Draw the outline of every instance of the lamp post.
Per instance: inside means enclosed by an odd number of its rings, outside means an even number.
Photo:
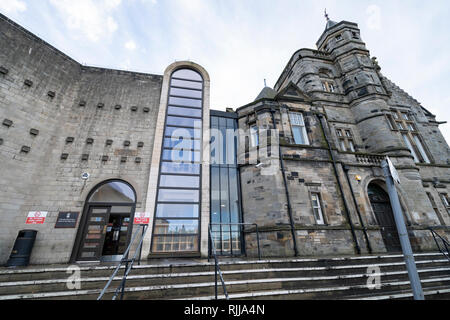
[[[411,246],[408,235],[399,200],[394,180],[400,182],[397,171],[387,156],[381,165],[385,176],[389,196],[400,241],[408,274],[410,280],[414,298],[414,300],[425,300],[419,276],[417,270]]]

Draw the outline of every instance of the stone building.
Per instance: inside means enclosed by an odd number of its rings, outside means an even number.
[[[250,104],[225,111],[210,110],[210,80],[207,71],[194,62],[176,62],[167,67],[162,76],[84,66],[0,14],[0,215],[0,264],[6,264],[19,230],[33,229],[38,231],[31,258],[32,264],[104,261],[119,259],[134,233],[141,231],[132,222],[144,212],[150,213],[150,223],[143,242],[143,255],[150,258],[171,257],[206,257],[211,249],[210,234],[218,253],[226,255],[257,255],[258,237],[264,256],[295,256],[371,253],[399,251],[399,244],[380,163],[387,154],[399,172],[401,181],[398,190],[413,247],[417,251],[435,250],[429,227],[434,227],[445,237],[450,220],[450,150],[439,129],[440,122],[418,102],[385,77],[363,42],[357,24],[345,21],[338,23],[329,20],[317,43],[317,50],[301,49],[294,53],[273,89],[266,87]],[[28,225],[26,219],[35,212],[47,213],[43,224]],[[59,227],[66,213],[74,213],[75,220],[64,228]]]

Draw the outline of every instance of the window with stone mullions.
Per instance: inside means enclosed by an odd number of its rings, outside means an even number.
[[[354,141],[353,140],[353,136],[351,131],[347,129],[336,129],[337,135],[339,138],[339,144],[341,151],[345,152],[348,150],[352,152],[356,152],[355,147]],[[344,132],[346,133],[344,135],[343,131]]]
[[[405,143],[411,151],[412,154],[416,162],[431,163],[431,162],[420,138],[418,134],[415,126],[414,121],[410,115],[407,111],[392,110],[392,115],[395,120],[395,124],[398,129],[402,132],[402,136]]]

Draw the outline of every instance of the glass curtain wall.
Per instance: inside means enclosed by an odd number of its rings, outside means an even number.
[[[237,123],[236,119],[216,116],[211,116],[211,219],[210,217],[212,235],[217,253],[223,255],[237,255],[242,253],[242,226],[236,224],[242,222],[241,213],[241,207],[239,173],[237,163],[237,138],[235,135],[237,128]]]
[[[190,69],[178,69],[171,76],[162,154],[161,159],[154,227],[153,231],[152,252],[173,254],[187,252],[199,252],[199,224],[201,177],[201,161],[203,98],[203,80],[200,74]]]

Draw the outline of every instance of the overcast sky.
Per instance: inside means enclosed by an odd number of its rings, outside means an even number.
[[[191,60],[205,67],[211,78],[211,109],[236,108],[253,101],[263,87],[265,78],[268,86],[273,86],[294,52],[301,48],[316,48],[315,44],[325,28],[324,8],[327,8],[330,18],[338,22],[344,20],[358,23],[361,35],[372,55],[378,58],[383,74],[419,101],[423,106],[436,115],[438,121],[450,121],[450,0],[419,1],[393,0],[386,1],[338,0],[168,0],[0,0],[0,12],[7,16],[79,62],[88,65],[158,74],[162,74],[167,66],[177,60]],[[450,143],[450,124],[439,126]]]

